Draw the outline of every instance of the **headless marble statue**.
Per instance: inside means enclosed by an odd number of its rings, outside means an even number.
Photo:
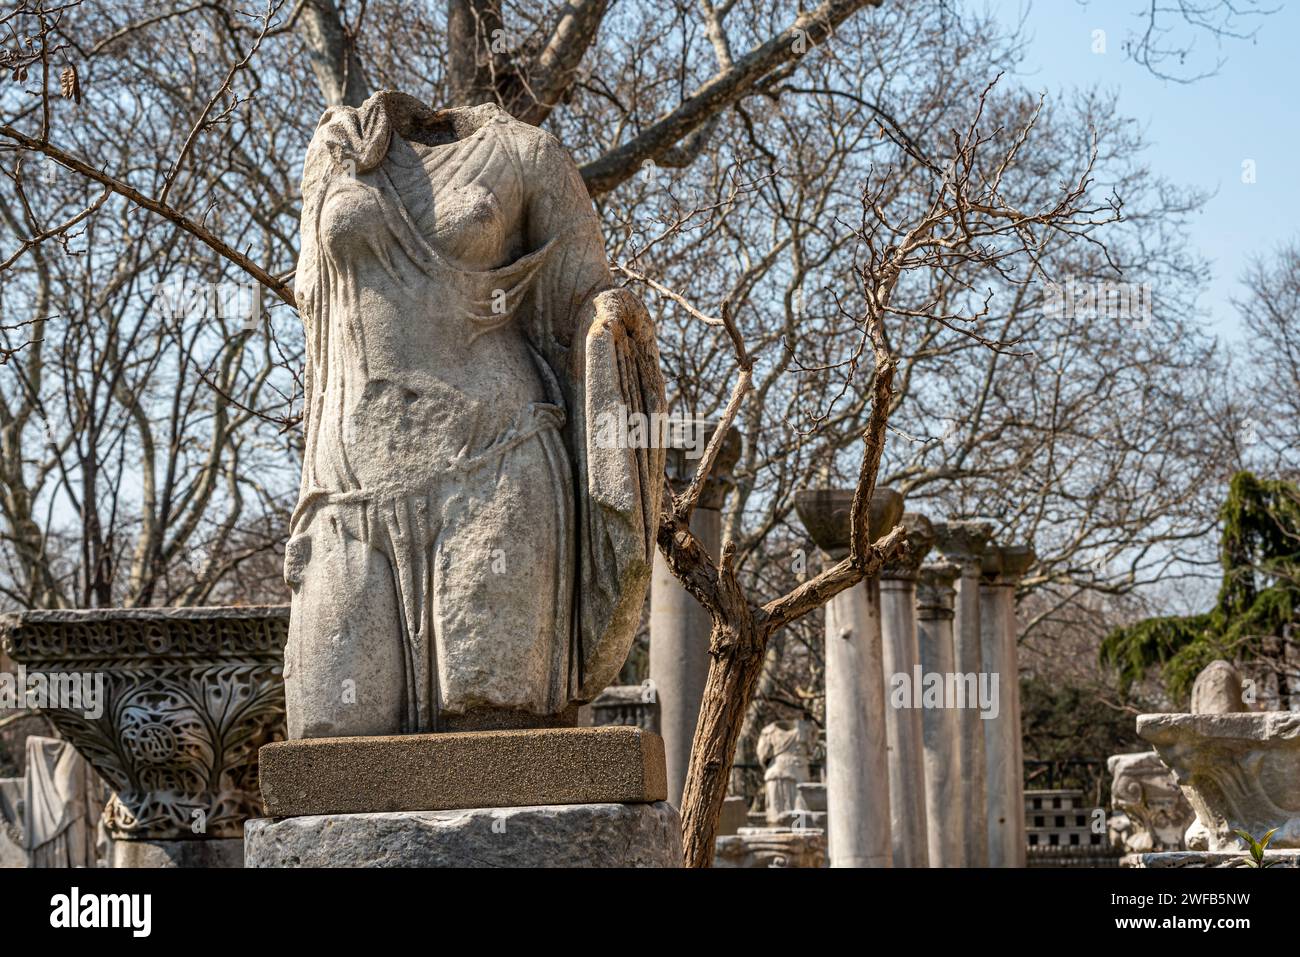
[[[573,161],[554,138],[491,105],[436,111],[403,94],[381,91],[359,108],[327,109],[309,146],[303,177],[302,247],[295,284],[307,342],[304,461],[299,501],[292,517],[284,569],[293,600],[285,669],[289,738],[562,725],[613,679],[629,651],[650,577],[663,467],[662,449],[615,447],[597,438],[606,415],[662,412],[664,400],[653,326],[641,302],[612,282],[596,214]]]

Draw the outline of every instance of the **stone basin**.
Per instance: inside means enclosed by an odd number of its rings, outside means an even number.
[[[1222,714],[1150,714],[1137,717],[1137,734],[1154,745],[1164,763],[1171,769],[1199,820],[1188,833],[1189,846],[1200,850],[1241,852],[1245,845],[1232,831],[1239,828],[1258,838],[1271,829],[1278,828],[1269,848],[1300,848],[1300,712],[1247,712]],[[1208,846],[1196,848],[1192,831],[1203,825]]]
[[[31,611],[0,616],[0,637],[8,654],[30,673],[95,675],[103,684],[102,713],[95,717],[71,707],[44,708],[60,734],[84,756],[115,792],[103,814],[119,861],[174,866],[185,861],[210,863],[216,848],[200,853],[199,844],[218,841],[241,849],[244,820],[260,815],[258,748],[285,736],[282,654],[288,626],[288,606],[249,607],[171,608]],[[145,843],[166,845],[156,854]]]

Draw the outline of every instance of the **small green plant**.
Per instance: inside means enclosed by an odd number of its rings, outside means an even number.
[[[1245,865],[1249,867],[1264,868],[1274,866],[1280,862],[1276,860],[1265,860],[1265,850],[1278,828],[1273,828],[1263,835],[1260,840],[1256,840],[1251,834],[1241,829],[1234,829],[1234,833],[1238,835],[1249,847],[1250,860]]]

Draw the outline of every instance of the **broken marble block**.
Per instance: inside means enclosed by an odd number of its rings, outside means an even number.
[[[501,868],[538,868],[681,867],[682,856],[680,820],[674,807],[661,801],[641,804],[610,803],[320,815],[250,821],[245,830],[245,867]]]

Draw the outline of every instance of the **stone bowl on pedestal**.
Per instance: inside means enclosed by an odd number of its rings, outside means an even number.
[[[61,735],[85,757],[114,792],[103,814],[116,866],[242,866],[243,822],[259,814],[258,748],[285,736],[282,658],[288,623],[288,606],[233,607],[29,611],[0,617],[0,634],[8,654],[30,675],[58,676],[48,687],[73,688],[73,676],[82,676],[79,701],[66,695],[39,704]]]
[[[1188,833],[1188,848],[1213,852],[1244,852],[1245,844],[1233,831],[1240,828],[1258,839],[1273,828],[1278,828],[1269,846],[1273,849],[1300,848],[1300,712],[1251,712],[1220,714],[1145,714],[1137,718],[1137,734],[1153,744],[1181,787],[1205,831],[1205,847],[1194,847],[1192,829]]]

